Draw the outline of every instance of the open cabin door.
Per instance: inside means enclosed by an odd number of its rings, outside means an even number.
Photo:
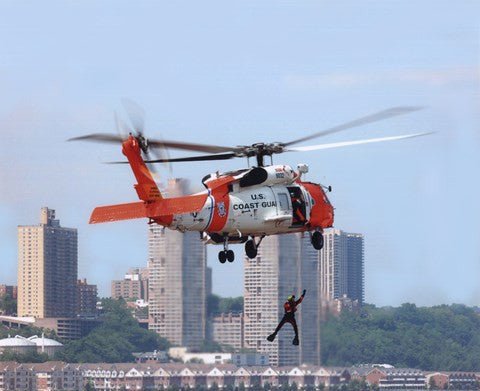
[[[300,187],[287,187],[292,207],[292,227],[296,227],[305,225],[306,221],[306,207],[304,195]]]

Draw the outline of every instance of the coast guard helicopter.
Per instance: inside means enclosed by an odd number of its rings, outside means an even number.
[[[420,133],[307,146],[293,147],[298,143],[339,132],[344,130],[419,110],[419,107],[395,107],[287,142],[260,143],[233,147],[149,139],[144,136],[143,119],[133,113],[129,113],[133,128],[129,128],[117,118],[117,128],[129,131],[127,137],[113,134],[96,133],[70,139],[122,144],[122,151],[128,161],[115,163],[129,163],[137,182],[134,187],[141,202],[96,207],[90,218],[90,224],[141,218],[147,218],[150,223],[156,223],[168,228],[181,231],[199,231],[204,242],[223,245],[217,257],[221,263],[234,262],[234,253],[228,246],[232,243],[245,243],[245,252],[249,258],[255,258],[261,241],[265,236],[297,232],[308,232],[314,249],[320,250],[323,246],[323,230],[334,225],[334,210],[325,191],[331,191],[331,187],[302,180],[302,175],[309,171],[307,164],[299,164],[297,173],[290,166],[278,164],[265,165],[265,157],[286,152],[310,151],[418,137],[429,133]],[[256,157],[256,166],[229,172],[209,174],[201,180],[206,190],[191,195],[169,198],[163,196],[146,164],[216,160],[224,160],[241,157]],[[177,149],[207,153],[203,155],[176,158],[162,157],[158,159],[150,159],[149,150]]]

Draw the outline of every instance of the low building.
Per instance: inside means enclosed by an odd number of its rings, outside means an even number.
[[[25,364],[20,364],[13,362],[0,362],[0,391],[36,391],[37,389],[35,372]]]
[[[36,344],[38,353],[44,353],[51,357],[55,356],[55,354],[60,352],[64,350],[64,345],[59,342],[49,338],[45,338],[43,334],[39,338],[37,335],[27,338]]]
[[[11,337],[5,338],[0,340],[0,353],[8,352],[22,354],[26,354],[33,353],[37,351],[37,345],[33,342],[26,338],[22,336],[16,335],[15,337]]]
[[[77,281],[77,315],[95,315],[97,312],[96,305],[98,296],[97,291],[97,285],[92,284],[88,284],[86,278]]]
[[[430,389],[446,389],[448,388],[449,378],[448,374],[444,372],[432,372],[427,374],[426,375],[426,383]]]
[[[223,314],[213,317],[211,322],[212,332],[212,339],[221,344],[230,346],[236,350],[240,350],[244,347],[243,342],[244,318],[243,313],[237,314],[228,313],[230,314]]]
[[[239,367],[246,366],[250,367],[251,366],[269,366],[269,355],[260,353],[232,353],[232,363]]]
[[[156,350],[152,352],[134,353],[131,354],[135,357],[135,361],[138,363],[154,363],[158,362],[160,363],[164,363],[168,362],[169,359],[166,351],[158,351]]]
[[[379,386],[379,389],[426,389],[426,379],[425,375],[421,370],[408,368],[389,368],[387,369],[382,369],[386,376],[380,378],[378,386]]]
[[[72,340],[79,339],[88,334],[90,331],[102,322],[98,319],[93,317],[89,318],[78,317],[76,318],[45,318],[23,317],[0,316],[0,324],[10,328],[24,328],[28,326],[33,326],[53,330],[58,336],[60,338],[64,340]]]
[[[470,390],[478,389],[479,382],[475,373],[469,372],[448,372],[448,377],[449,389]]]
[[[147,302],[149,298],[148,295],[149,291],[148,286],[148,268],[131,268],[124,276],[124,280],[113,280],[111,286],[111,297],[117,299],[122,298],[126,300],[129,299],[142,299]]]
[[[232,362],[232,353],[185,353],[181,358],[184,363],[194,362],[206,364],[226,364]]]
[[[53,362],[48,362],[36,364],[27,364],[35,374],[37,387],[36,390],[41,391],[50,391],[57,390],[70,391],[83,390],[83,376],[79,364],[70,364],[62,362],[52,361]]]
[[[66,340],[74,340],[79,339],[85,336],[97,326],[99,325],[101,321],[95,318],[37,318],[33,324],[34,326],[49,329],[55,331],[59,338]]]
[[[314,383],[316,387],[322,385],[326,387],[337,386],[346,383],[350,381],[351,377],[349,370],[345,368],[341,367],[321,367],[314,372]]]

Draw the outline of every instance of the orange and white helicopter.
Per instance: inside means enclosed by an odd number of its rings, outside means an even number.
[[[302,180],[302,174],[308,172],[307,164],[299,164],[297,173],[288,165],[265,165],[264,157],[285,152],[309,151],[418,137],[429,133],[420,133],[307,146],[293,147],[293,145],[319,137],[339,132],[343,130],[418,110],[418,107],[395,107],[345,123],[335,127],[287,142],[257,143],[246,146],[230,147],[163,140],[146,140],[143,131],[143,120],[130,112],[133,128],[128,129],[129,136],[98,133],[77,137],[69,140],[86,140],[122,144],[122,152],[129,161],[113,163],[129,163],[137,182],[134,186],[141,202],[95,207],[90,219],[90,224],[148,217],[150,223],[156,223],[168,228],[181,231],[199,231],[206,242],[223,245],[223,250],[218,253],[220,263],[234,261],[234,252],[228,247],[230,243],[245,243],[245,252],[250,259],[256,257],[258,248],[264,236],[297,232],[309,232],[314,249],[320,250],[323,246],[323,230],[334,225],[334,209],[325,193],[332,188]],[[257,166],[230,172],[209,174],[203,178],[204,191],[190,195],[168,198],[163,197],[146,163],[188,162],[231,159],[236,157],[256,158]],[[176,149],[208,153],[204,155],[176,158],[149,159],[148,152],[154,149]],[[125,129],[125,124],[120,123],[120,128]]]

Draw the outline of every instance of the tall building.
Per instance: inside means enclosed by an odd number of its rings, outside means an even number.
[[[170,230],[155,224],[151,224],[148,229],[149,251],[149,329],[153,330],[169,340],[175,346],[185,346],[192,349],[199,348],[206,338],[206,249],[197,232],[187,232],[183,233]],[[170,197],[186,193],[187,182],[179,179],[170,180],[167,190]]]
[[[77,281],[77,309],[76,311],[77,315],[95,315],[97,311],[96,309],[96,305],[98,297],[97,292],[97,285],[92,284],[88,284],[86,278]]]
[[[349,233],[336,229],[329,229],[324,232],[324,246],[320,253],[319,273],[321,294],[323,300],[331,300],[346,297],[353,300],[357,300],[360,304],[364,302],[364,240],[362,234]]]
[[[213,285],[212,276],[212,269],[211,267],[207,267],[206,270],[206,295],[207,297],[211,295],[212,293],[212,283]]]
[[[294,234],[265,237],[259,249],[258,255],[255,259],[244,258],[244,346],[269,355],[270,364],[279,366],[306,363],[318,365],[320,360],[319,339],[318,294],[318,255],[311,245],[309,235]],[[292,346],[294,336],[293,328],[287,323],[278,334],[274,342],[267,342],[266,337],[273,332],[284,313],[283,305],[289,295],[295,294],[298,298],[304,288],[308,291],[303,303],[299,305],[296,315],[300,339],[300,346]]]
[[[60,227],[60,221],[55,219],[55,211],[45,207],[41,209],[39,225],[25,226],[18,226],[18,316],[31,316],[39,318],[70,317],[76,316],[77,268],[77,229]]]
[[[117,299],[121,297],[125,299],[142,299],[148,303],[148,296],[149,292],[148,285],[148,268],[130,268],[124,276],[124,280],[114,280],[111,284],[111,297]]]

